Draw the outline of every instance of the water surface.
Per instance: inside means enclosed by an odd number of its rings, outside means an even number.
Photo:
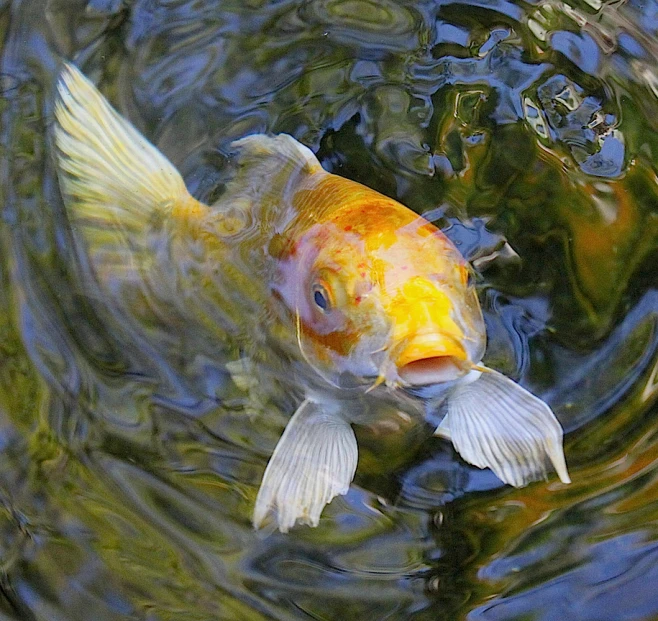
[[[658,618],[658,422],[658,279],[658,4],[652,0],[568,2],[335,0],[230,1],[0,0],[0,508],[0,618],[27,620],[387,619],[640,621]],[[567,431],[565,449],[573,484],[566,488],[553,479],[518,491],[501,484],[492,473],[468,466],[443,442],[406,428],[387,435],[363,428],[356,485],[325,510],[319,529],[297,528],[289,535],[251,530],[250,517],[262,472],[297,397],[266,381],[248,395],[236,388],[206,346],[213,341],[159,328],[133,335],[108,299],[96,294],[73,246],[54,171],[50,135],[56,78],[64,60],[74,60],[112,102],[172,160],[197,198],[211,202],[221,194],[230,142],[251,132],[288,132],[313,149],[327,169],[371,186],[435,220],[475,264],[490,340],[486,362],[518,380],[550,403]]]

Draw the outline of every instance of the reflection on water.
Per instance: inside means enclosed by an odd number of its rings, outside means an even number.
[[[6,619],[258,619],[262,618],[455,619],[646,619],[658,617],[658,490],[656,404],[658,389],[658,302],[655,272],[658,225],[658,48],[658,7],[655,2],[545,2],[530,5],[507,1],[409,2],[350,0],[203,2],[17,0],[0,3],[0,127],[2,220],[0,226],[0,613]],[[492,473],[468,467],[440,440],[423,441],[411,430],[361,429],[362,456],[355,487],[329,506],[318,529],[297,528],[290,536],[252,531],[249,521],[262,471],[296,399],[266,378],[248,394],[234,387],[202,339],[154,325],[145,335],[132,334],[110,300],[93,295],[86,267],[75,258],[48,145],[55,81],[62,58],[74,59],[107,95],[180,168],[194,196],[210,202],[221,192],[229,141],[255,131],[288,132],[315,150],[327,169],[358,180],[432,216],[471,258],[481,257],[480,291],[489,331],[488,363],[525,383],[551,403],[567,430],[566,452],[574,484],[562,489],[549,482],[518,490],[502,486]]]

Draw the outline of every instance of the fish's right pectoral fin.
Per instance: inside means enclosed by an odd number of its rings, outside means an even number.
[[[289,422],[267,466],[257,497],[253,518],[254,527],[259,529],[270,510],[276,509],[279,531],[286,532],[298,522],[317,527],[323,509],[335,496],[346,494],[355,473],[358,457],[357,443],[352,427],[336,413],[320,404],[307,399],[298,409]]]
[[[563,450],[563,431],[559,422],[547,404],[505,376],[487,368],[478,379],[470,383],[457,386],[447,401],[448,412],[444,421],[453,444],[464,460],[481,468],[490,468],[503,482],[520,488],[533,481],[547,478],[547,465],[552,464],[563,483],[570,483]]]

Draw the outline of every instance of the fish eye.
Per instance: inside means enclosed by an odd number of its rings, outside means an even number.
[[[320,283],[314,283],[312,290],[313,300],[315,304],[321,311],[325,313],[331,311],[331,299],[329,293],[324,285]]]

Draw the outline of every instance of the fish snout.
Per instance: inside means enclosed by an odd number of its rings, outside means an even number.
[[[389,351],[390,360],[395,364],[399,378],[405,385],[418,386],[448,382],[459,378],[471,368],[470,356],[465,345],[467,339],[461,326],[457,319],[459,306],[449,295],[427,279],[416,278],[405,285],[402,295],[390,306],[393,323],[392,346]]]
[[[467,353],[461,343],[452,336],[439,333],[415,336],[405,341],[400,347],[396,348],[398,352],[394,359],[400,379],[407,385],[420,386],[442,383],[456,380],[470,370],[471,366]]]

